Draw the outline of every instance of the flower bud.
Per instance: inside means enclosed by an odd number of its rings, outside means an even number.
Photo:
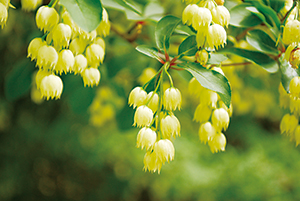
[[[147,170],[154,172],[158,171],[159,174],[160,172],[160,170],[162,166],[162,163],[159,159],[158,161],[157,154],[153,151],[149,151],[147,152],[146,153],[144,157],[144,171],[148,171]]]
[[[298,118],[296,118],[296,116],[288,114],[285,114],[282,119],[280,123],[280,128],[281,134],[291,135],[293,134],[295,130],[298,125]]]
[[[284,28],[283,35],[282,39],[285,44],[290,44],[294,42],[300,42],[300,22],[297,20],[291,20],[286,23]]]
[[[286,61],[290,61],[290,57],[293,50],[294,52],[294,50],[297,46],[297,43],[291,43],[287,48],[284,54],[284,58]]]
[[[0,3],[0,25],[2,29],[6,24],[7,18],[8,18],[8,14],[6,6],[4,4]]]
[[[49,75],[44,77],[41,81],[40,87],[41,93],[42,96],[47,98],[48,101],[50,98],[54,99],[59,99],[62,93],[63,88],[63,84],[61,78],[53,74],[51,74]]]
[[[137,148],[141,147],[141,149],[145,149],[143,148],[145,147],[147,151],[148,150],[153,146],[156,141],[157,136],[155,130],[154,132],[151,128],[143,127],[139,132],[137,136]]]
[[[204,143],[205,144],[213,138],[216,134],[216,130],[214,126],[209,122],[208,122],[201,124],[199,130],[199,137],[200,141]]]
[[[73,54],[70,50],[66,49],[64,49],[59,53],[58,58],[58,60],[56,66],[54,68],[55,72],[61,75],[63,71],[65,73],[72,71],[75,61],[74,55]]]
[[[180,136],[180,123],[178,119],[177,119],[175,115],[171,114],[172,115],[167,115],[162,118],[161,121],[161,133],[163,138],[170,139],[171,135],[172,136],[175,138],[176,136]]]
[[[102,20],[99,25],[96,29],[98,35],[102,37],[104,37],[108,35],[109,35],[111,26],[109,21],[108,14],[106,10],[106,9],[103,8],[102,19]]]
[[[69,48],[73,53],[74,55],[83,54],[86,48],[87,44],[84,40],[77,38],[76,38],[72,40],[70,44]]]
[[[195,54],[196,60],[199,64],[200,62],[200,66],[201,64],[202,66],[206,64],[208,60],[209,56],[208,52],[204,49],[200,49],[202,50],[197,51],[196,56]]]
[[[38,54],[40,47],[46,45],[46,41],[45,41],[41,38],[35,38],[29,43],[28,50],[28,56],[26,57],[31,57],[31,60],[33,60],[37,59]]]
[[[175,153],[175,149],[172,142],[170,140],[166,139],[162,139],[160,140],[154,144],[154,151],[157,155],[157,158],[164,164],[166,160],[168,162],[173,160],[174,158]]]
[[[37,26],[40,30],[44,30],[44,32],[48,32],[52,30],[54,27],[54,26],[58,24],[59,20],[59,16],[57,12],[54,8],[51,8],[47,6],[41,6],[38,10],[36,14],[36,22]]]
[[[208,27],[211,23],[212,19],[212,16],[210,10],[206,8],[200,7],[198,7],[198,8],[194,14],[192,20],[192,25],[194,29],[198,31]]]
[[[52,68],[56,65],[58,58],[58,54],[53,46],[44,45],[39,48],[38,53],[36,65],[42,68],[42,67],[47,69],[48,68]]]
[[[153,91],[151,92],[147,95],[147,100],[145,101],[149,104],[146,105],[154,112],[158,109],[159,99],[159,95],[158,97],[157,93],[154,93],[153,95]]]
[[[200,123],[207,122],[210,118],[212,112],[212,108],[207,105],[203,104],[199,104],[196,109],[195,111],[193,120]]]
[[[79,54],[77,55],[76,55],[74,59],[75,59],[73,68],[74,74],[81,73],[86,69],[88,64],[87,61],[86,57],[84,55],[80,54]]]
[[[21,0],[22,9],[26,11],[34,11],[37,7],[41,5],[43,1],[41,0]]]
[[[192,23],[193,17],[194,15],[197,11],[199,7],[195,4],[191,4],[187,5],[182,14],[182,20],[183,24],[191,25]]]
[[[102,47],[99,45],[94,43],[90,45],[89,45],[86,50],[86,56],[89,65],[95,67],[99,66],[99,63],[102,63],[104,58],[104,51]]]
[[[177,107],[180,111],[181,105],[181,101],[182,101],[181,97],[181,93],[180,92],[177,88],[172,87],[167,89],[166,89],[164,93],[163,103],[166,110],[168,110],[172,111],[177,109]]]
[[[217,129],[221,131],[222,129],[226,130],[228,127],[230,119],[228,112],[223,108],[218,108],[220,109],[215,109],[212,114],[212,123]]]
[[[64,48],[69,46],[69,42],[71,38],[72,31],[69,25],[62,23],[60,23],[54,27],[51,34],[53,42],[54,47],[59,50],[59,49]]]
[[[211,141],[208,142],[208,144],[210,147],[212,153],[216,153],[220,151],[221,149],[221,151],[225,151],[226,142],[226,138],[224,134],[223,133],[219,133],[217,134],[213,137]]]
[[[207,35],[206,40],[206,46],[212,49],[216,48],[217,50],[219,46],[224,47],[225,43],[226,45],[227,34],[225,30],[221,25],[217,24],[212,24],[214,25],[209,26]]]
[[[93,87],[95,85],[97,86],[99,84],[100,78],[100,71],[96,68],[87,68],[81,73],[82,79],[83,77],[84,86]]]
[[[129,96],[128,101],[129,106],[132,106],[133,104],[133,108],[146,104],[147,98],[147,94],[145,90],[144,92],[144,89],[140,87],[136,87],[130,92]]]
[[[151,125],[153,118],[153,111],[151,109],[144,105],[137,107],[134,117],[134,122],[133,126],[141,127],[144,126],[151,126]]]
[[[224,5],[224,0],[213,0],[215,1],[217,5],[222,5],[220,6]]]
[[[230,19],[230,14],[226,7],[222,6],[218,6],[214,7],[211,11],[212,14],[212,18],[213,22],[214,22],[221,25],[221,26],[225,26],[228,27]]]
[[[202,28],[200,31],[199,29],[196,35],[196,40],[198,48],[203,47],[204,47],[206,41],[206,37],[208,33],[208,27],[206,27]]]

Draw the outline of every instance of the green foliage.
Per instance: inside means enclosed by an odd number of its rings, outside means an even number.
[[[100,23],[102,19],[102,6],[101,1],[97,0],[60,0],[59,2],[65,7],[70,14],[75,23],[81,27],[84,31],[90,32],[96,29]]]
[[[246,4],[240,4],[236,6],[230,10],[231,17],[230,24],[234,26],[241,27],[252,27],[258,25],[262,23],[262,20],[250,11],[249,12],[249,8],[251,8],[251,6],[252,5],[244,3]]]
[[[291,67],[290,63],[284,59],[284,55],[283,53],[279,59],[280,64],[281,80],[283,86],[288,93],[289,91],[289,85],[291,80],[295,77],[300,75],[300,71],[299,69],[295,69]]]
[[[194,35],[190,35],[192,36],[187,37],[180,45],[178,49],[178,55],[187,56],[194,56],[198,50],[196,40],[196,36]]]

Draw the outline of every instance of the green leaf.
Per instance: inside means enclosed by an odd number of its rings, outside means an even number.
[[[262,20],[250,11],[247,8],[251,6],[252,5],[244,3],[236,6],[230,10],[231,17],[230,22],[231,25],[239,27],[252,27],[258,25],[262,23]]]
[[[132,4],[124,0],[112,0],[121,6],[136,13],[136,14],[141,15],[141,12],[137,9],[139,8],[137,8]]]
[[[227,48],[229,49],[224,49],[221,51],[219,52],[225,53],[223,52],[234,54],[249,60],[259,65],[264,69],[270,73],[274,73],[278,71],[279,67],[278,68],[278,63],[273,59],[267,55],[260,52],[253,51],[239,48]]]
[[[175,29],[181,21],[181,19],[177,17],[169,15],[164,17],[157,23],[157,24],[155,32],[155,37],[157,46],[160,50],[164,51],[164,47],[167,51],[169,47],[169,40],[171,36]]]
[[[247,34],[246,39],[248,43],[259,51],[261,52],[268,53],[273,55],[277,55],[279,54],[279,50],[276,47],[276,42],[272,40],[270,36],[268,34],[261,30],[256,29],[256,30],[249,31]]]
[[[32,62],[28,59],[23,59],[15,65],[11,71],[6,75],[5,82],[4,91],[5,89],[5,96],[9,101],[15,100],[21,97],[26,94],[29,90],[31,86],[32,80],[32,73],[33,73],[35,69],[34,62]]]
[[[230,106],[231,98],[231,88],[227,78],[218,72],[213,70],[207,69],[203,67],[199,64],[191,63],[182,63],[177,65],[182,68],[183,68],[192,74],[202,86],[208,89],[215,91],[226,105],[228,107]]]
[[[267,0],[267,3],[270,3],[266,5],[272,6],[271,7],[274,11],[278,13],[285,5],[286,0]]]
[[[210,53],[209,56],[209,60],[208,58],[207,64],[211,64],[218,65],[222,62],[228,59],[225,55],[217,53]]]
[[[178,55],[191,56],[195,55],[198,50],[196,39],[196,36],[194,35],[190,35],[192,36],[187,37],[180,45],[178,49]]]
[[[292,68],[289,62],[284,59],[284,55],[283,53],[279,59],[280,64],[281,80],[283,86],[288,93],[289,91],[289,86],[290,82],[294,77],[299,76],[300,76],[300,69],[296,69]]]
[[[145,45],[139,45],[141,46],[137,46],[136,49],[138,51],[150,57],[157,59],[159,61],[163,60],[160,58],[160,54],[158,49],[154,47],[152,47]]]
[[[102,19],[102,12],[103,10],[101,2],[98,0],[60,0],[59,2],[65,7],[70,14],[75,23],[79,26],[84,30],[88,32],[95,30],[98,26]]]

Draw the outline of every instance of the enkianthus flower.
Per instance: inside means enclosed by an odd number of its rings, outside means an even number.
[[[176,136],[180,136],[180,123],[179,121],[174,114],[170,114],[172,115],[165,115],[161,120],[161,133],[163,138],[170,139],[171,137],[171,136],[175,138]]]
[[[81,54],[79,54],[75,56],[74,61],[75,59],[73,68],[74,74],[81,73],[86,69],[88,64],[87,60],[85,56]]]
[[[201,85],[194,76],[190,81],[188,87],[189,92],[191,95],[200,96],[201,93],[204,88]]]
[[[172,142],[170,140],[166,139],[162,139],[158,141],[154,144],[154,151],[157,155],[158,160],[160,160],[163,164],[167,161],[168,162],[173,160],[174,158],[175,153],[175,149]]]
[[[210,148],[212,153],[216,153],[220,151],[221,149],[221,151],[225,151],[226,142],[226,138],[224,134],[223,133],[219,133],[215,135],[212,139],[213,140],[208,141],[208,144]]]
[[[221,25],[221,26],[225,26],[228,27],[230,19],[230,14],[227,8],[223,6],[218,6],[214,7],[211,11],[212,15],[212,20],[213,22]]]
[[[83,54],[85,50],[87,45],[86,41],[83,40],[79,38],[74,38],[71,42],[69,46],[69,48],[73,53],[75,56],[79,54]]]
[[[193,120],[200,123],[203,123],[209,120],[211,116],[212,112],[212,108],[210,106],[203,104],[199,104],[196,109],[195,111]]]
[[[100,71],[96,68],[91,68],[93,67],[84,69],[82,73],[81,72],[82,79],[83,77],[84,86],[92,86],[90,87],[97,86],[99,84],[100,80]]]
[[[200,125],[199,132],[199,137],[200,141],[204,143],[205,144],[213,138],[216,134],[216,130],[214,126],[209,122],[205,122]]]
[[[105,52],[105,43],[104,39],[100,37],[96,37],[96,40],[95,38],[94,43],[100,45],[103,49]]]
[[[158,109],[159,99],[159,97],[157,93],[154,93],[153,95],[153,91],[151,92],[147,95],[147,99],[146,102],[148,102],[147,106],[154,112]]]
[[[144,146],[146,150],[148,150],[153,146],[156,141],[157,136],[155,130],[154,132],[151,128],[143,127],[139,132],[137,136],[137,148],[141,147],[141,149],[144,149]]]
[[[294,42],[300,42],[300,22],[297,20],[291,20],[286,23],[284,28],[283,35],[282,39],[285,44],[290,44]]]
[[[294,135],[296,143],[296,145],[297,147],[300,143],[300,125],[298,125],[295,130],[295,134]]]
[[[208,60],[209,56],[208,52],[204,49],[202,48],[201,50],[197,51],[196,56],[195,54],[196,61],[202,65],[202,66],[206,64]]]
[[[102,19],[102,20],[99,25],[96,29],[98,35],[102,37],[102,36],[105,37],[105,36],[109,35],[110,31],[110,27],[111,27],[109,20],[108,14],[106,10],[106,9],[103,8]]]
[[[297,69],[300,63],[300,49],[295,49],[297,50],[292,51],[290,57],[289,56],[289,61],[293,68]]]
[[[41,68],[52,68],[56,65],[58,58],[58,54],[54,47],[46,45],[44,45],[39,48],[38,53],[36,65]]]
[[[226,130],[228,127],[230,119],[228,112],[223,108],[217,108],[219,109],[215,109],[212,114],[212,123],[215,127],[221,131],[222,129]]]
[[[61,15],[61,19],[63,23],[69,25],[72,30],[72,36],[74,39],[77,35],[78,29],[78,25],[75,24],[68,11],[66,10],[65,10],[59,15]]]
[[[297,76],[293,78],[290,82],[289,86],[290,94],[295,97],[300,97],[300,77]]]
[[[293,134],[295,130],[298,125],[298,120],[296,116],[288,114],[285,114],[282,119],[280,123],[280,128],[281,134],[285,134],[289,136]]]
[[[61,75],[63,72],[65,73],[69,72],[73,70],[74,62],[75,64],[75,59],[73,53],[68,49],[64,49],[59,53],[58,58],[58,60],[56,66],[54,68],[55,72]]]
[[[164,93],[163,102],[165,109],[168,110],[172,111],[177,109],[177,107],[180,111],[181,107],[181,104],[182,100],[180,91],[176,88],[172,87],[167,89],[166,89]]]
[[[102,63],[104,58],[104,53],[105,55],[103,48],[99,45],[94,43],[90,45],[89,45],[86,50],[86,56],[89,65],[95,67],[99,66],[99,63]]]
[[[208,33],[208,28],[204,28],[200,30],[199,30],[196,35],[196,40],[198,48],[203,47],[205,46],[206,42],[206,37]]]
[[[209,26],[207,35],[206,40],[206,46],[212,49],[216,48],[217,50],[219,46],[224,47],[225,43],[226,45],[227,34],[225,30],[221,25],[217,24],[212,24],[214,25]]]
[[[190,4],[188,5],[187,5],[182,14],[182,20],[183,24],[191,25],[192,23],[194,14],[195,14],[199,7],[195,4]]]
[[[0,4],[1,2],[7,9],[9,7],[10,1],[11,0],[0,0]]]
[[[201,92],[200,97],[200,102],[201,104],[211,106],[212,108],[216,108],[217,100],[218,102],[218,97],[217,93],[211,90],[204,88],[203,89]]]
[[[289,95],[283,87],[281,82],[280,84],[279,87],[278,91],[279,89],[279,99],[280,107],[284,108],[285,109],[289,107],[290,97]]]
[[[133,104],[133,108],[137,107],[138,106],[144,105],[146,103],[147,99],[147,94],[145,90],[141,87],[136,87],[130,92],[129,96],[128,101],[129,106],[132,106]]]
[[[197,4],[201,7],[204,7],[210,10],[212,10],[216,5],[215,6],[215,1],[213,0],[201,0],[200,3]]]
[[[50,75],[51,73],[47,70],[41,69],[40,68],[36,74],[35,78],[36,84],[37,89],[40,89],[41,82],[44,77]]]
[[[59,50],[59,49],[64,48],[69,46],[69,42],[71,38],[72,32],[72,31],[69,25],[63,23],[59,23],[59,24],[55,26],[51,32],[52,32],[51,37],[52,35],[53,44],[55,48]]]
[[[0,3],[0,25],[2,29],[6,24],[7,19],[8,17],[8,13],[7,8],[4,4]]]
[[[194,29],[198,31],[206,28],[211,24],[212,20],[212,16],[210,10],[206,8],[200,7],[198,7],[198,8],[194,14],[192,20],[192,25]]]
[[[150,127],[153,119],[153,111],[151,109],[144,105],[137,107],[134,117],[134,122],[133,126],[141,127],[146,126]]]
[[[50,98],[54,99],[59,99],[62,93],[63,88],[63,84],[61,79],[60,77],[53,74],[49,74],[51,75],[46,76],[41,80],[40,89],[42,97],[46,97],[47,100],[51,99]]]
[[[144,169],[143,167],[144,171],[150,170],[148,171],[150,172],[154,172],[158,171],[159,174],[160,172],[160,170],[162,166],[162,162],[161,161],[157,159],[157,154],[153,151],[150,151],[146,152],[146,153],[144,157]]]
[[[28,56],[26,57],[30,57],[32,61],[33,60],[37,59],[38,54],[40,47],[44,46],[45,44],[46,46],[46,41],[45,41],[41,38],[35,38],[29,43],[28,50]]]
[[[43,0],[21,0],[22,9],[26,11],[33,11],[42,4]]]
[[[96,30],[90,31],[92,32],[87,32],[85,31],[80,28],[78,28],[79,32],[79,38],[80,38],[85,41],[94,41],[94,40],[97,36],[97,34]]]
[[[291,96],[290,99],[290,111],[295,114],[300,115],[300,98]]]
[[[48,32],[52,30],[54,27],[54,26],[58,24],[59,20],[59,16],[57,12],[54,8],[51,8],[47,6],[41,6],[38,10],[36,14],[36,22],[37,26],[41,31],[44,30],[44,32]]]

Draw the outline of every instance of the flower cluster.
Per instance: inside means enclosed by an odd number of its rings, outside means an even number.
[[[280,101],[280,106],[284,108],[288,108],[289,109],[289,113],[285,114],[282,119],[280,125],[281,134],[283,134],[289,137],[291,141],[295,141],[296,143],[296,147],[300,142],[300,127],[299,123],[300,107],[300,77],[294,77],[291,81],[289,85],[289,89],[290,93],[288,94],[283,87],[281,83],[279,87]]]
[[[201,86],[199,82],[195,78],[191,78],[189,85],[189,90],[192,95],[200,99],[200,102],[195,111],[194,116],[194,121],[198,122],[200,123],[199,134],[199,140],[205,144],[208,143],[209,146],[212,153],[215,153],[219,151],[225,151],[226,142],[226,138],[222,131],[227,129],[229,124],[230,118],[232,111],[232,107],[228,108],[220,98],[216,92],[212,91]]]
[[[90,86],[92,87],[99,84],[100,78],[100,73],[97,67],[103,62],[105,51],[105,43],[102,37],[106,36],[110,30],[110,23],[108,19],[108,15],[105,9],[103,9],[103,17],[102,21],[94,31],[88,33],[75,24],[66,10],[63,9],[59,14],[54,7],[41,6],[36,13],[36,26],[46,34],[42,37],[34,38],[30,43],[28,47],[28,56],[32,60],[36,60],[36,64],[39,69],[36,78],[36,83],[37,89],[41,91],[41,96],[47,99],[54,99],[60,98],[63,88],[63,84],[61,79],[58,75],[70,73],[80,74],[83,80],[84,86]]]
[[[203,48],[213,50],[222,47],[226,44],[227,36],[224,26],[228,26],[230,19],[230,14],[226,7],[223,7],[224,1],[220,1],[208,0],[202,0],[200,1],[187,1],[188,5],[184,10],[182,15],[182,19],[183,23],[193,27],[197,31],[196,40],[199,48]]]
[[[137,136],[137,147],[143,149],[145,148],[147,152],[144,157],[144,171],[160,172],[162,165],[166,162],[174,160],[175,150],[171,139],[180,136],[180,122],[174,114],[173,111],[181,108],[181,93],[177,88],[171,87],[163,91],[161,83],[157,85],[156,90],[148,93],[141,87],[135,87],[129,94],[128,104],[134,108],[137,108],[135,112],[133,125],[141,128]],[[157,88],[161,88],[160,92],[157,92]]]

